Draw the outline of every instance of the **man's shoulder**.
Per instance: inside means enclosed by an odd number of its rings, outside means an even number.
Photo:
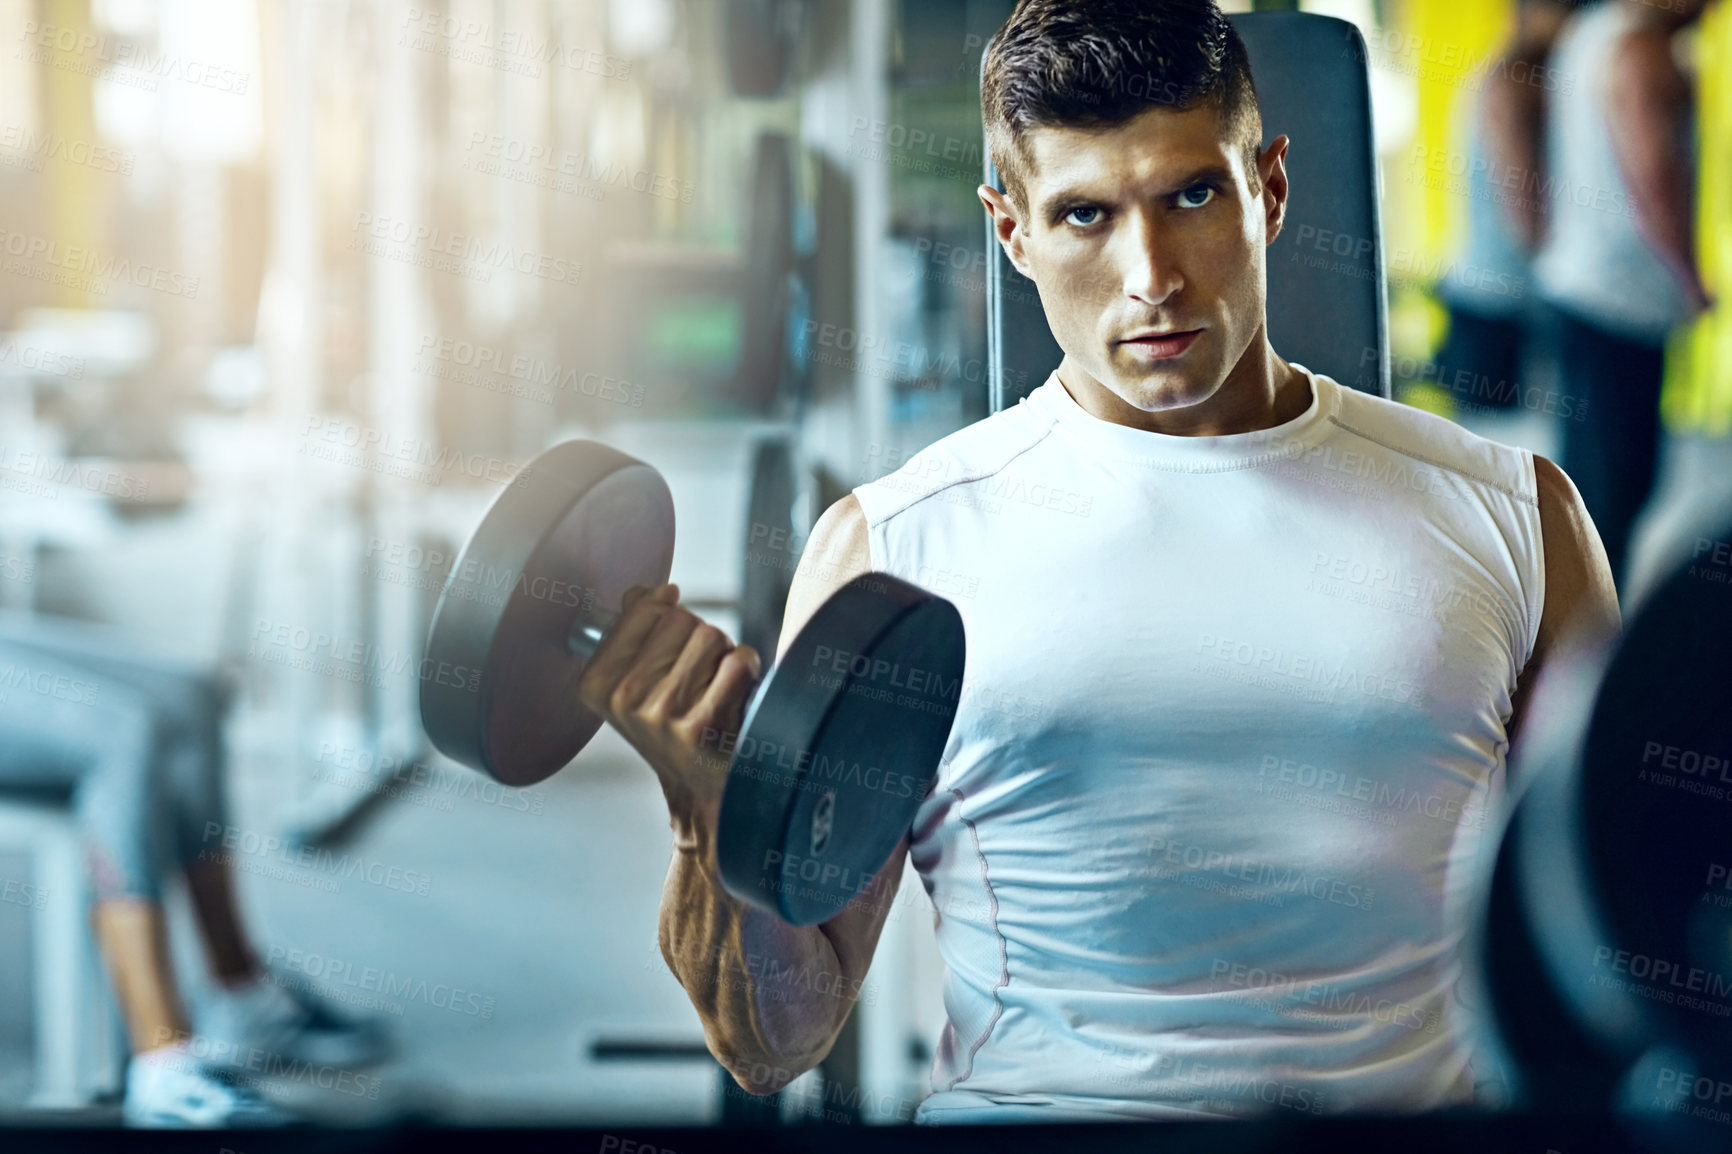
[[[991,478],[1047,436],[1055,421],[1026,400],[969,424],[908,455],[885,453],[874,459],[881,475],[853,490],[870,524],[877,524],[949,488]]]
[[[1484,437],[1443,416],[1365,392],[1339,387],[1340,401],[1333,420],[1344,431],[1396,453],[1447,472],[1474,485],[1495,490],[1531,506],[1537,504],[1536,476],[1531,451]]]

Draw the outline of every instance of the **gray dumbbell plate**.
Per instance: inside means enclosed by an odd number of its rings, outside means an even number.
[[[436,746],[450,757],[516,787],[540,782],[562,768],[583,748],[603,722],[577,702],[576,684],[586,660],[567,643],[574,621],[593,612],[616,609],[628,587],[661,585],[672,569],[674,510],[665,482],[654,468],[599,443],[571,440],[540,454],[502,491],[454,565],[433,616],[420,691],[422,723]]]

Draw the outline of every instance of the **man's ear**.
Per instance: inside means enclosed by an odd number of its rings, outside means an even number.
[[[1279,135],[1259,154],[1258,164],[1263,190],[1262,196],[1267,246],[1275,241],[1282,229],[1289,189],[1284,160],[1290,143],[1288,136]]]
[[[982,202],[992,219],[993,232],[1009,260],[1019,273],[1031,279],[1026,263],[1026,255],[1024,249],[1024,231],[1020,216],[1014,204],[1007,195],[986,184],[981,184],[977,191]]]

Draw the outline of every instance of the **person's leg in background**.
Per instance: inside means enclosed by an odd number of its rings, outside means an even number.
[[[215,845],[205,835],[205,821],[225,821],[223,722],[228,696],[216,678],[169,662],[126,654],[113,637],[106,637],[87,623],[34,615],[0,620],[0,642],[9,652],[35,654],[38,660],[78,667],[121,684],[160,731],[154,743],[162,748],[162,764],[150,791],[165,804],[163,819],[152,828],[151,837],[172,837],[172,853],[164,850],[161,861],[177,858],[182,865],[212,976],[223,986],[241,985],[259,976],[260,968],[241,921],[230,864]]]
[[[188,1034],[189,1022],[174,979],[160,885],[169,828],[158,774],[158,737],[148,708],[70,670],[52,676],[69,679],[75,698],[28,702],[29,723],[22,722],[9,699],[0,731],[5,733],[12,781],[32,771],[75,783],[73,800],[80,819],[93,896],[92,923],[126,1022],[135,1055],[168,1045]],[[28,663],[36,677],[47,675],[39,658]]]
[[[173,856],[173,829],[166,777],[168,739],[158,710],[146,695],[85,665],[58,659],[40,650],[0,640],[0,787],[70,790],[85,844],[92,894],[92,920],[98,943],[125,1020],[131,1049],[124,1114],[129,1123],[180,1126],[281,1124],[291,1117],[189,1052],[190,1024],[175,977],[161,887]]]
[[[72,653],[79,665],[131,690],[146,701],[159,733],[160,768],[155,781],[168,827],[163,850],[184,871],[207,962],[219,991],[195,1024],[205,1053],[232,1055],[237,1062],[257,1053],[293,1061],[343,1067],[366,1065],[380,1060],[389,1052],[389,1038],[377,1020],[351,1018],[332,1009],[305,984],[280,980],[262,965],[239,908],[231,856],[211,829],[229,830],[223,728],[228,695],[216,678],[197,670],[133,656],[113,647],[93,647],[85,637],[46,638],[40,633],[30,641],[44,652]]]
[[[211,836],[210,827],[227,825],[223,723],[228,696],[214,678],[162,665],[143,664],[110,654],[86,658],[87,663],[149,697],[165,731],[163,786],[166,793],[175,861],[182,867],[211,975],[225,989],[241,988],[258,980],[264,972],[240,912],[230,857],[222,852],[222,838]]]
[[[1448,334],[1436,357],[1436,381],[1451,394],[1452,400],[1466,413],[1520,411],[1522,351],[1528,335],[1525,316],[1516,312],[1506,316],[1483,314],[1456,303],[1446,302],[1449,318]]]
[[[1655,484],[1660,440],[1659,398],[1664,366],[1664,346],[1642,344],[1610,333],[1572,314],[1554,308],[1552,322],[1561,391],[1586,405],[1585,416],[1563,420],[1562,468],[1574,481],[1604,544],[1614,577],[1621,585],[1632,528]]]

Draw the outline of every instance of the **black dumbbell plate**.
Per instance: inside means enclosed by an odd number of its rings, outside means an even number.
[[[731,763],[721,809],[718,857],[723,880],[733,894],[798,926],[830,919],[863,893],[901,839],[933,785],[951,731],[964,670],[965,645],[961,616],[950,602],[887,574],[873,573],[850,581],[818,610],[775,666],[748,711]],[[872,900],[890,901],[894,894],[874,894]]]

